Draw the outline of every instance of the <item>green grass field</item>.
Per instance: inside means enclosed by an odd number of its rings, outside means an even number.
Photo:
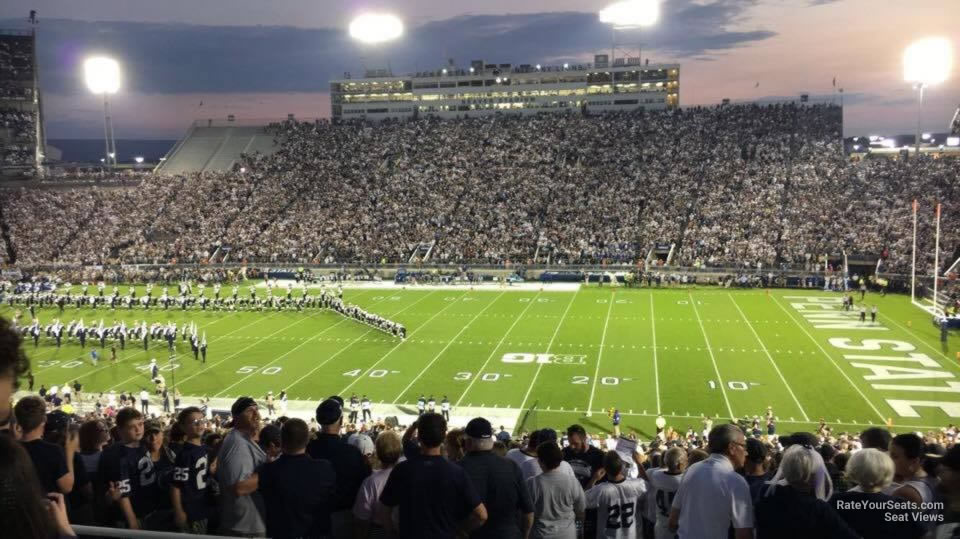
[[[821,418],[846,431],[891,421],[898,428],[928,429],[956,422],[960,412],[956,335],[944,348],[929,316],[901,296],[867,295],[866,303],[879,305],[878,324],[862,323],[839,310],[840,295],[808,290],[647,289],[601,288],[593,286],[575,291],[496,289],[345,289],[344,300],[405,324],[409,335],[404,342],[331,312],[239,312],[81,309],[68,308],[61,319],[105,320],[194,321],[210,342],[206,365],[194,360],[188,343],[178,340],[178,361],[174,376],[164,367],[168,387],[174,382],[184,395],[230,398],[286,389],[291,399],[317,402],[328,395],[367,394],[375,403],[396,404],[411,410],[419,395],[448,396],[455,410],[466,407],[522,412],[536,405],[527,425],[562,427],[577,422],[593,431],[611,429],[605,409],[616,406],[624,416],[624,429],[650,437],[655,416],[662,413],[676,429],[699,428],[701,415],[725,418],[760,415],[772,405],[780,433],[809,427]],[[57,348],[43,336],[39,348],[27,343],[38,388],[80,379],[86,392],[138,390],[151,385],[144,367],[152,356],[165,365],[168,357],[165,341],[154,341],[147,353],[138,342],[129,342],[115,366],[104,358],[96,368],[76,343]],[[37,311],[42,324],[56,316],[56,308]]]

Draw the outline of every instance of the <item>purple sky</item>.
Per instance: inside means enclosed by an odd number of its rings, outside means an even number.
[[[300,119],[329,116],[326,81],[346,71],[390,63],[396,71],[436,68],[452,56],[460,66],[477,57],[492,62],[537,63],[585,60],[609,49],[610,32],[596,21],[595,13],[606,1],[545,0],[468,2],[463,0],[345,1],[265,0],[32,0],[0,4],[1,27],[20,26],[31,8],[39,11],[39,55],[49,137],[95,138],[103,134],[100,106],[81,87],[79,61],[93,51],[116,55],[124,65],[124,88],[115,100],[116,131],[119,138],[178,138],[193,119],[211,117],[278,118],[294,112]],[[910,133],[916,122],[915,94],[902,80],[901,58],[904,47],[917,37],[944,35],[960,46],[960,0],[664,0],[661,22],[641,35],[624,33],[619,40],[642,44],[645,59],[681,62],[681,105],[715,104],[725,97],[740,100],[800,94],[832,94],[832,77],[846,90],[845,127],[846,135]],[[408,35],[384,50],[365,50],[346,40],[344,29],[351,16],[368,8],[386,8],[405,17]],[[960,53],[955,49],[954,69],[949,81],[927,91],[923,130],[943,131],[960,101]]]

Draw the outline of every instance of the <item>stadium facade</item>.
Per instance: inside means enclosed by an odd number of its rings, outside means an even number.
[[[30,176],[41,169],[45,151],[45,135],[43,131],[42,104],[39,88],[36,58],[36,36],[33,30],[0,30],[0,108],[3,112],[4,122],[0,126],[0,178]]]
[[[360,78],[354,78],[347,72],[342,79],[330,81],[332,119],[374,121],[423,117],[451,118],[481,116],[499,113],[526,114],[569,111],[592,112],[630,111],[637,109],[673,109],[679,107],[680,64],[641,64],[640,58],[618,58],[611,65],[607,55],[596,55],[593,63],[556,66],[494,64],[475,59],[467,70],[452,65],[442,69],[397,76],[385,70],[369,70]]]

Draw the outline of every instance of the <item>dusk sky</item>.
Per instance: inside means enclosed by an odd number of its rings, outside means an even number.
[[[409,0],[382,1],[250,0],[31,0],[0,3],[0,28],[25,28],[29,9],[38,10],[38,51],[47,130],[49,138],[95,138],[103,136],[101,103],[83,87],[81,63],[91,53],[114,55],[124,68],[123,89],[114,99],[116,138],[179,138],[193,119],[236,117],[274,119],[293,113],[302,120],[329,116],[328,80],[389,63],[395,73],[440,68],[451,58],[461,67],[476,59],[499,63],[555,64],[592,61],[593,54],[610,52],[611,32],[595,15],[608,0],[488,0],[484,2]],[[749,100],[801,94],[833,96],[832,79],[845,90],[845,135],[912,133],[916,124],[916,94],[902,79],[902,52],[912,40],[933,35],[951,38],[955,49],[951,79],[926,91],[923,130],[943,132],[960,101],[960,0],[663,0],[659,24],[642,32],[617,32],[622,49],[642,45],[644,59],[681,63],[681,105],[716,104],[724,98]],[[383,47],[364,47],[351,42],[345,30],[351,17],[369,9],[389,10],[405,19],[407,35]]]

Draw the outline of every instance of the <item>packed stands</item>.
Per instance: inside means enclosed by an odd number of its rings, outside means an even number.
[[[229,172],[151,176],[131,189],[20,190],[5,196],[3,214],[19,264],[188,261],[222,259],[306,263],[406,263],[418,245],[432,243],[431,263],[635,263],[643,260],[653,243],[676,244],[675,266],[808,267],[822,254],[851,251],[890,255],[882,266],[889,271],[903,271],[910,265],[912,224],[910,203],[915,197],[930,214],[936,200],[945,203],[941,259],[947,260],[956,245],[955,178],[960,167],[956,160],[924,158],[907,161],[870,160],[852,164],[842,152],[838,106],[744,105],[596,116],[554,115],[440,121],[430,119],[376,125],[284,122],[267,130],[281,145],[273,155],[248,154]],[[921,219],[920,252],[932,255],[932,215]]]

